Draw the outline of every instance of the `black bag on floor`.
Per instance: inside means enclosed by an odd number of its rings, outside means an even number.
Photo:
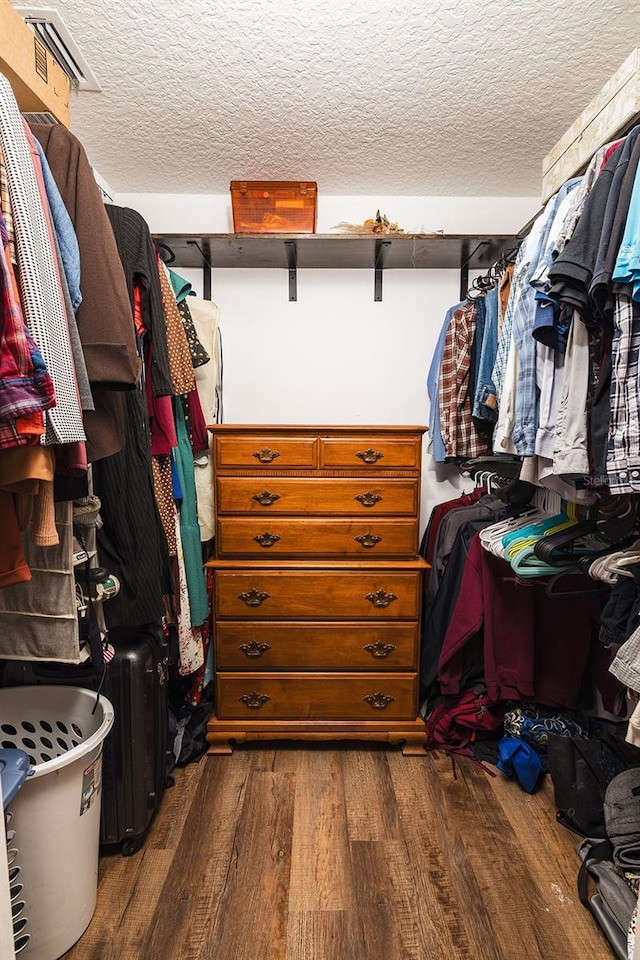
[[[607,786],[616,775],[638,762],[637,752],[612,731],[600,724],[589,738],[579,735],[566,737],[550,734],[548,742],[548,764],[553,786],[558,821],[582,837],[597,838],[606,838],[604,814],[604,797]]]
[[[632,916],[637,899],[631,889],[617,872],[612,861],[612,847],[608,840],[591,839],[587,838],[580,843],[577,849],[582,862],[578,876],[578,891],[582,904],[591,912],[613,949],[618,960],[627,960],[627,937]],[[595,883],[598,891],[590,897],[588,888],[589,876]]]

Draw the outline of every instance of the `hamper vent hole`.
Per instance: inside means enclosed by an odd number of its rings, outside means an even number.
[[[26,903],[23,899],[22,901],[18,901],[12,905],[12,917],[14,920],[18,918],[26,906]]]
[[[13,736],[17,735],[17,731],[16,727],[11,724],[7,723],[0,724],[0,729],[5,733]]]
[[[52,758],[49,754],[43,753],[40,754],[42,761],[46,762],[50,761]]]
[[[63,751],[67,751],[69,748],[68,743],[60,737],[56,738],[58,744]]]
[[[83,736],[81,728],[75,723],[72,723],[71,726],[73,733],[77,736],[81,738]]]
[[[53,732],[53,728],[51,724],[47,721],[45,720],[41,720],[40,725],[46,732],[51,733]]]
[[[14,950],[16,955],[22,951],[28,944],[30,939],[29,935],[24,935],[15,939]]]
[[[23,721],[21,725],[22,725],[23,729],[31,733],[35,733],[36,729],[35,725],[28,721]]]
[[[68,728],[65,723],[61,722],[63,721],[56,721],[56,725],[61,732],[65,734],[68,734]]]
[[[53,745],[52,741],[48,738],[43,736],[40,737],[41,745],[42,745],[52,750],[53,746]]]
[[[6,740],[2,740],[1,743],[2,748],[9,749],[17,749],[15,743],[11,741]]]
[[[30,738],[26,737],[23,737],[22,740],[23,745],[24,745],[30,749],[35,749],[36,745],[35,741]]]

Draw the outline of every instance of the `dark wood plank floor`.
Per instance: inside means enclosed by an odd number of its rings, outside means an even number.
[[[492,779],[471,761],[458,761],[456,779],[448,758],[405,758],[396,750],[374,745],[249,745],[228,756],[210,757],[177,772],[176,784],[167,794],[143,849],[128,859],[117,853],[100,859],[98,905],[90,927],[64,960],[435,960],[611,960],[611,950],[574,892],[578,862],[573,835],[555,823],[550,783],[532,797],[500,774]]]

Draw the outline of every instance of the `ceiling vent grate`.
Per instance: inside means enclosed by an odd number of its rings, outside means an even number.
[[[73,85],[80,91],[100,92],[102,88],[81,53],[58,11],[51,8],[40,8],[21,6],[16,6],[16,9],[35,33],[37,37],[69,77]]]
[[[23,112],[22,116],[28,124],[56,125],[58,122],[56,118],[49,112]]]

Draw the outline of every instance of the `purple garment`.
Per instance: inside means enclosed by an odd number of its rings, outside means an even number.
[[[557,588],[566,592],[583,590],[585,594],[577,598],[547,597],[544,582],[520,582],[508,563],[483,549],[477,533],[471,544],[456,605],[445,638],[439,660],[438,673],[443,694],[458,694],[463,673],[465,647],[474,640],[482,642],[486,686],[490,699],[532,699],[541,704],[553,707],[575,708],[589,657],[593,630],[599,619],[600,607],[594,594],[587,591],[594,586],[587,576],[568,575]]]

